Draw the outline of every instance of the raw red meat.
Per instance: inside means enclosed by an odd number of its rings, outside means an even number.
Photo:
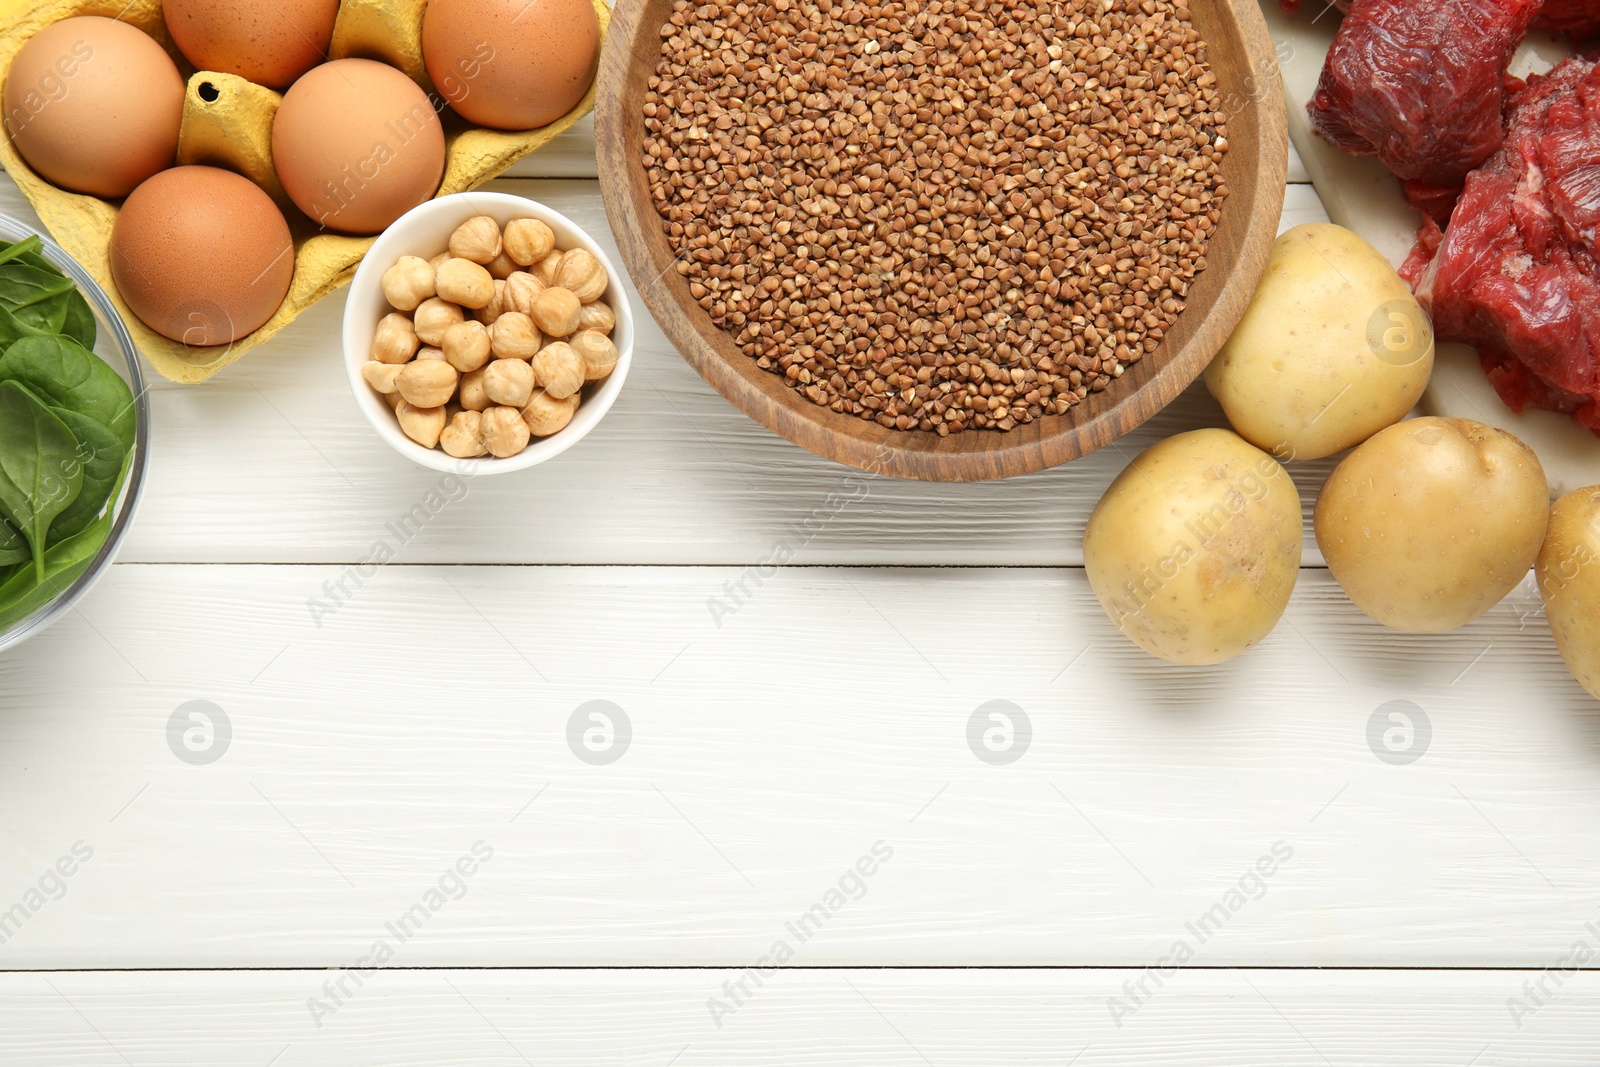
[[[1575,55],[1543,77],[1535,77],[1508,102],[1505,146],[1468,178],[1448,228],[1431,257],[1427,246],[1438,238],[1429,231],[1407,264],[1408,278],[1432,316],[1438,339],[1468,342],[1478,347],[1486,372],[1508,406],[1518,411],[1530,405],[1571,415],[1580,424],[1600,432],[1600,65]]]
[[[1587,39],[1600,35],[1600,0],[1546,0],[1534,24],[1536,28],[1568,33],[1577,38]]]
[[[1319,0],[1324,8],[1330,6],[1335,8],[1342,13],[1349,11],[1350,0]],[[1280,7],[1287,13],[1296,13],[1302,6],[1304,0],[1279,0]]]
[[[1502,140],[1501,112],[1509,81],[1505,71],[1514,51],[1540,7],[1541,0],[1354,0],[1329,51],[1316,94],[1307,107],[1319,132],[1352,155],[1376,155],[1404,184],[1411,203],[1443,223],[1466,176],[1499,148]]]
[[[1588,39],[1600,35],[1600,0],[1544,0],[1541,10],[1533,22],[1533,27],[1556,33],[1569,33],[1575,37]],[[1325,8],[1330,6],[1343,13],[1350,9],[1350,0],[1314,0]],[[1303,0],[1279,0],[1280,8],[1293,14],[1303,6]]]

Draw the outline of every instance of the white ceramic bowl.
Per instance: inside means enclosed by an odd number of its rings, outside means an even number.
[[[367,252],[351,283],[344,316],[342,338],[347,374],[356,403],[381,438],[402,455],[427,468],[467,476],[500,474],[530,468],[562,454],[589,433],[605,416],[623,387],[631,361],[634,333],[631,305],[621,282],[622,273],[596,241],[565,216],[536,201],[504,193],[472,192],[447,195],[418,206],[393,223]],[[439,449],[426,449],[404,435],[392,410],[361,376],[379,320],[391,310],[380,287],[382,276],[400,257],[411,254],[428,260],[445,250],[450,236],[464,221],[482,214],[493,218],[502,226],[517,218],[537,218],[547,223],[554,232],[558,249],[582,248],[592,253],[605,267],[612,282],[603,299],[612,309],[617,323],[611,336],[620,356],[615,369],[606,379],[587,385],[579,408],[568,427],[546,438],[534,438],[523,452],[508,458],[455,459]]]

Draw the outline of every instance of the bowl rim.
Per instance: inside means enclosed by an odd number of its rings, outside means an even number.
[[[341,347],[346,373],[355,403],[374,430],[395,451],[426,469],[468,477],[504,474],[525,470],[553,459],[579,443],[603,421],[621,392],[631,366],[635,336],[633,308],[624,283],[626,277],[598,241],[575,221],[542,201],[508,192],[476,190],[450,194],[424,202],[401,216],[378,237],[355,272],[346,299],[341,326]],[[576,234],[577,245],[597,256],[611,280],[605,297],[617,320],[613,340],[621,333],[617,366],[579,411],[578,416],[590,413],[581,426],[570,425],[547,438],[535,438],[523,452],[508,458],[483,457],[458,460],[437,448],[428,450],[405,436],[393,414],[361,376],[377,321],[364,325],[355,308],[375,295],[382,308],[381,277],[400,255],[417,254],[404,250],[409,230],[420,222],[455,213],[464,205],[472,212],[460,216],[462,222],[478,214],[495,215],[494,207],[526,213]]]
[[[600,64],[595,120],[600,185],[614,237],[643,302],[685,361],[739,410],[768,429],[825,458],[872,473],[910,479],[957,482],[1005,478],[1036,472],[1073,460],[1114,442],[1167,406],[1197,380],[1248,308],[1275,240],[1286,190],[1288,142],[1286,112],[1276,52],[1256,0],[1224,0],[1192,8],[1196,24],[1209,25],[1214,68],[1219,52],[1231,56],[1231,77],[1222,84],[1233,150],[1243,162],[1228,173],[1230,196],[1188,305],[1156,352],[1130,369],[1134,380],[1108,389],[1061,416],[1046,416],[1008,433],[974,430],[944,438],[927,431],[897,431],[816,405],[771,374],[758,368],[690,297],[686,280],[670,269],[672,256],[635,150],[643,138],[639,98],[659,56],[660,34],[650,15],[668,0],[618,0]]]
[[[0,214],[0,240],[12,242],[34,235],[41,240],[41,255],[75,282],[114,339],[125,364],[125,375],[134,397],[135,433],[132,463],[119,500],[115,520],[103,546],[84,572],[70,585],[34,613],[0,633],[0,654],[39,634],[75,607],[110,569],[121,548],[142,499],[149,452],[150,424],[149,384],[145,381],[134,339],[110,297],[91,275],[41,229],[12,216]]]

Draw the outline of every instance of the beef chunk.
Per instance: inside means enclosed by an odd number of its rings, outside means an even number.
[[[1600,35],[1600,0],[1546,0],[1533,25],[1537,28],[1557,32],[1564,32],[1580,39],[1590,39]]]
[[[1502,142],[1501,109],[1507,90],[1521,85],[1505,73],[1512,55],[1540,7],[1541,0],[1354,0],[1329,52],[1316,93],[1308,107],[1316,128],[1337,146],[1354,155],[1376,155],[1404,184],[1410,202],[1441,223],[1445,220],[1467,175],[1497,150]]]
[[[1535,77],[1509,100],[1504,146],[1469,178],[1442,239],[1430,229],[1407,264],[1408,277],[1432,315],[1438,339],[1468,342],[1478,347],[1488,376],[1508,405],[1518,411],[1529,405],[1571,415],[1579,423],[1600,432],[1600,66],[1581,57],[1571,57],[1544,77]]]

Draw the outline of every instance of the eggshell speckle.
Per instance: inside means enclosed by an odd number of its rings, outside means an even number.
[[[169,338],[195,347],[227,344],[256,330],[275,314],[288,292],[294,269],[294,252],[289,228],[281,212],[266,193],[247,179],[230,171],[204,166],[184,166],[161,172],[137,188],[126,200],[114,226],[110,243],[111,274],[121,296],[147,326]]]
[[[163,15],[173,39],[184,54],[198,69],[235,74],[262,85],[282,90],[325,58],[340,5],[336,0],[171,0],[163,0]]]
[[[423,53],[429,76],[458,114],[476,125],[506,130],[526,130],[548,125],[569,111],[585,96],[597,70],[600,42],[599,20],[590,0],[431,0],[423,24]]]
[[[144,180],[175,162],[186,84],[173,61],[155,41],[135,27],[108,18],[93,16],[63,19],[36,33],[13,59],[4,87],[5,124],[20,154],[42,178],[61,188],[110,199],[124,197]]]
[[[276,114],[271,138],[275,167],[288,195],[314,222],[328,229],[350,234],[376,234],[408,210],[432,198],[442,180],[445,164],[445,142],[441,123],[428,96],[402,72],[373,60],[344,59],[317,66],[291,86]]]

